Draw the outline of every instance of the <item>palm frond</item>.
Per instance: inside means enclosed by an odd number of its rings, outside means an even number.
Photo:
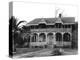
[[[22,23],[27,21],[20,21],[17,25],[17,26]]]

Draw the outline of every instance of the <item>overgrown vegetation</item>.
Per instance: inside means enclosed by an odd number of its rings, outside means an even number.
[[[30,31],[27,27],[26,29],[26,25],[22,25],[22,27],[19,27],[20,24],[25,22],[26,24],[26,21],[21,21],[17,22],[19,21],[13,16],[12,16],[9,21],[9,28],[11,29],[12,37],[12,41],[13,47],[12,45],[14,52],[16,49],[16,47],[20,47],[18,48],[23,47],[25,47],[22,45],[24,45],[26,40],[29,40],[30,35]],[[28,44],[29,46],[29,41]],[[11,38],[11,35],[10,36]]]

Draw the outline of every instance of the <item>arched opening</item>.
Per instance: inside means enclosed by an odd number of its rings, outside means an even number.
[[[62,34],[60,33],[56,33],[56,41],[62,41]]]
[[[39,42],[44,42],[46,40],[46,36],[45,33],[41,33],[39,36]]]
[[[64,33],[63,37],[63,41],[69,42],[70,40],[70,34],[68,33]]]
[[[38,40],[38,36],[35,32],[32,37],[32,42],[36,42]]]
[[[49,44],[52,44],[53,37],[53,33],[48,33],[47,36],[47,38],[49,42]]]

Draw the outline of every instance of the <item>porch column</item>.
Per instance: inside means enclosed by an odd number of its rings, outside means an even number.
[[[70,36],[70,40],[72,40],[72,33],[69,32]]]
[[[45,33],[46,37],[46,42],[47,40],[47,33]]]
[[[29,49],[31,46],[32,35],[30,35],[30,44]]]
[[[56,38],[55,34],[57,33],[53,32],[53,36],[54,40],[53,41],[54,45],[56,45]]]
[[[72,45],[72,33],[70,33],[70,40],[71,44],[70,49]]]
[[[39,34],[41,33],[37,33],[38,37],[37,35],[37,42],[39,42]]]
[[[62,48],[64,43],[63,38],[64,32],[62,32]]]

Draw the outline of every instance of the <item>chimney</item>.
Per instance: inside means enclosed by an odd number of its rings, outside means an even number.
[[[59,18],[63,17],[62,16],[61,12],[59,15]]]

